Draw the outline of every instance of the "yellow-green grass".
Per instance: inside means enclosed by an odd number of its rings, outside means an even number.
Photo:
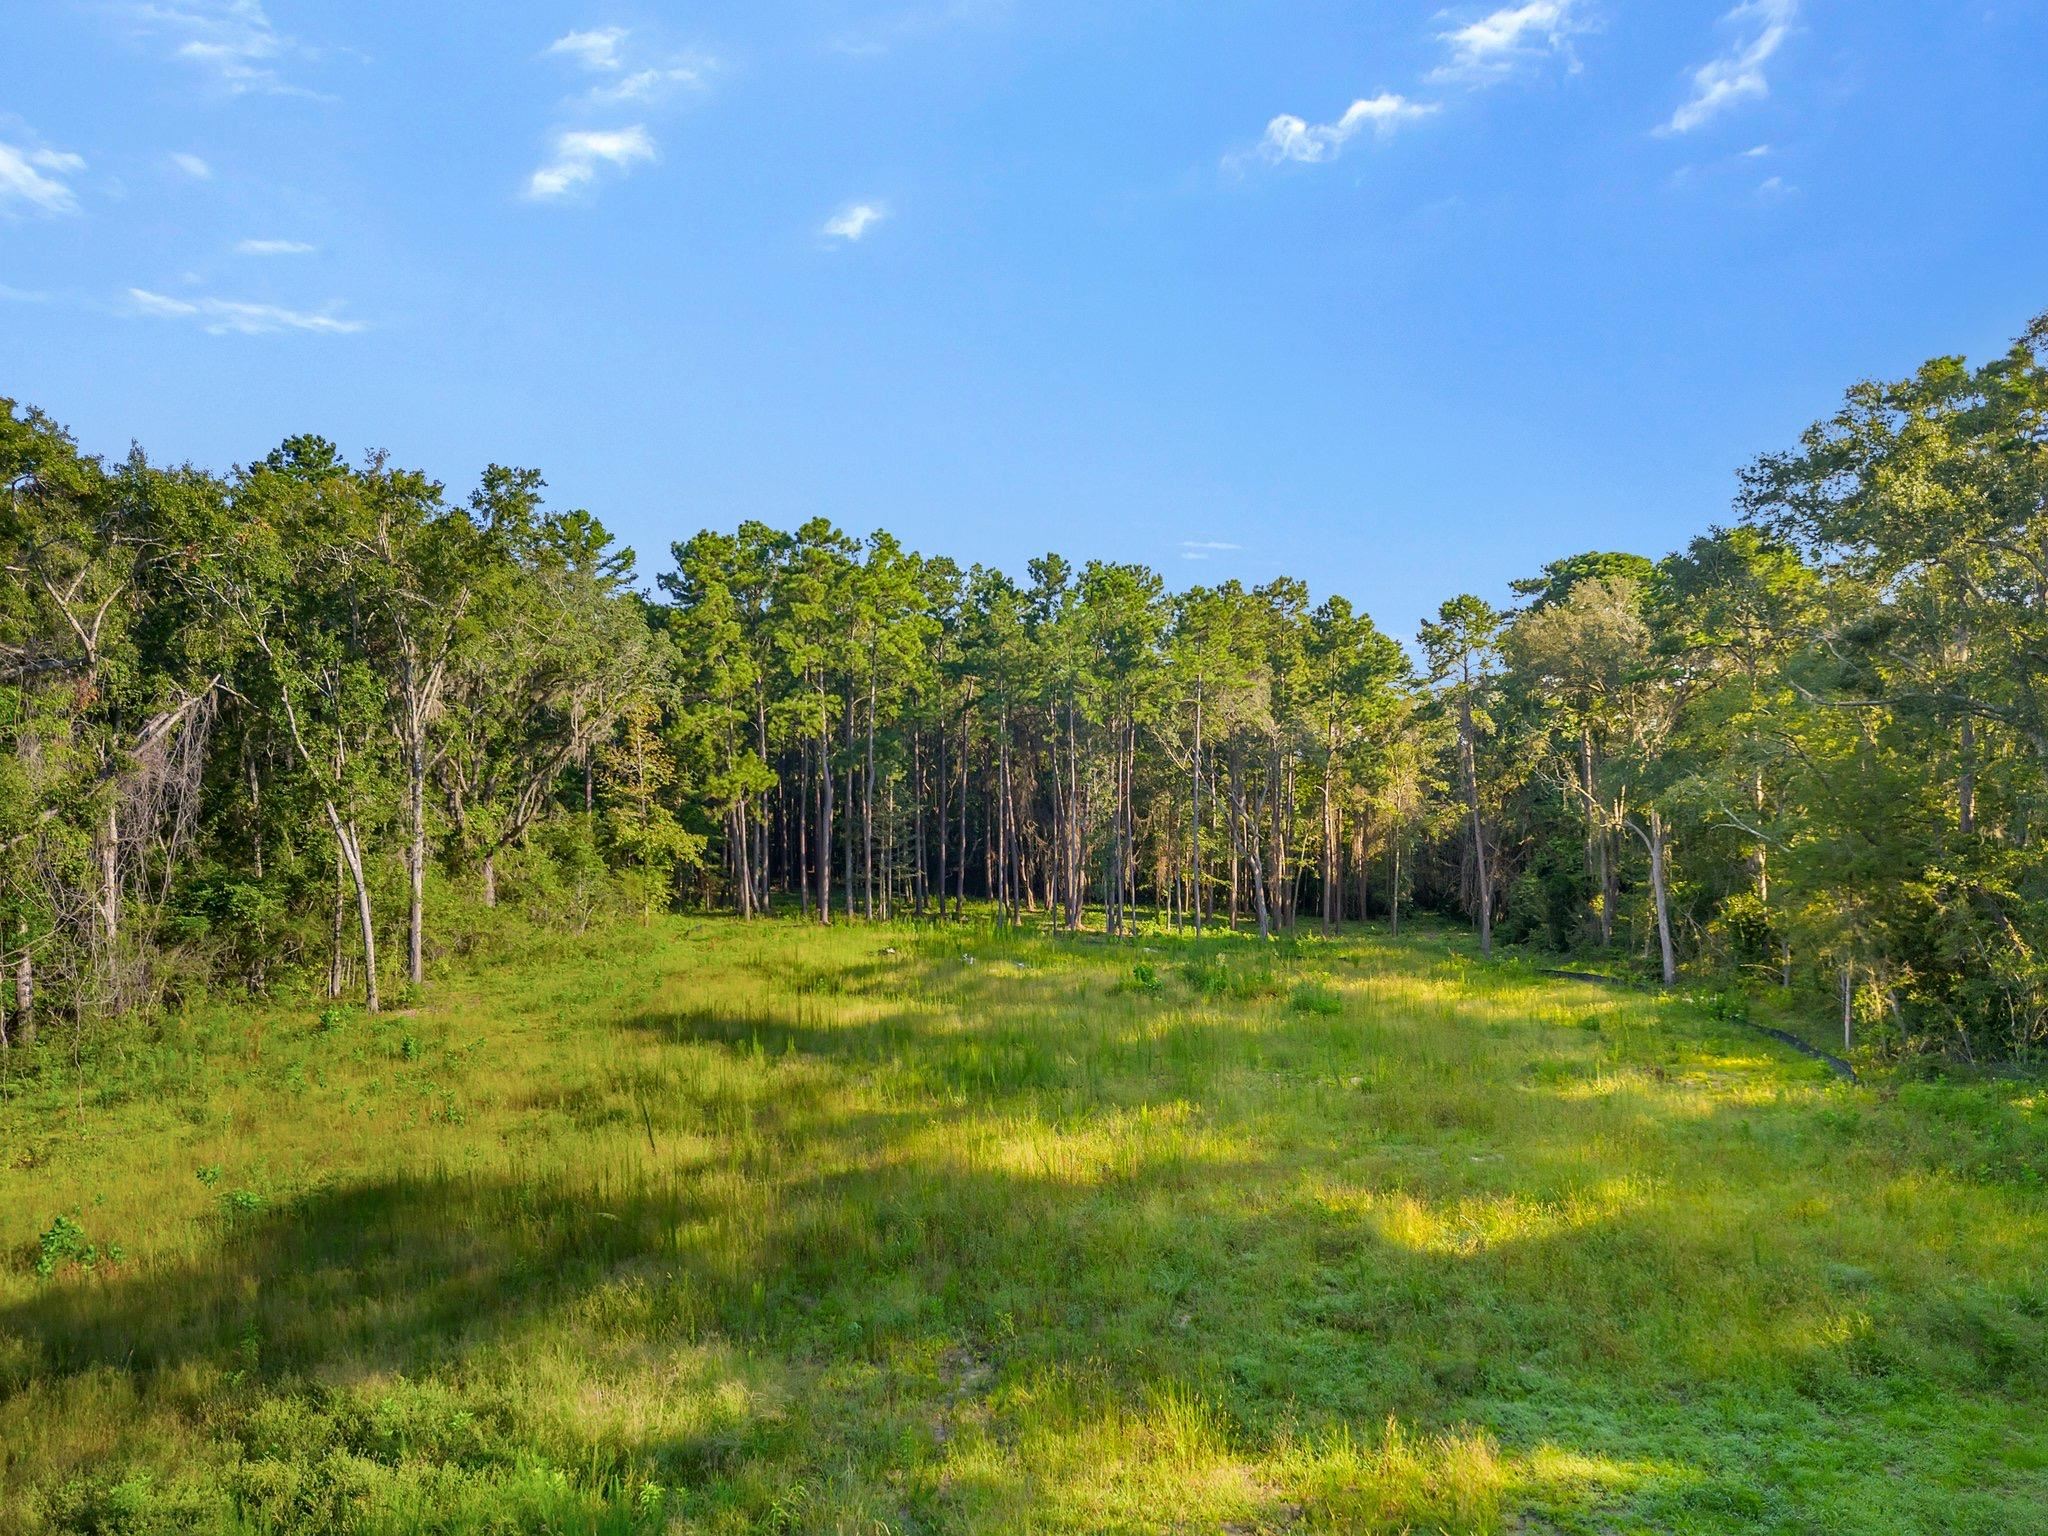
[[[675,920],[572,939],[535,934],[519,958],[447,977],[416,1011],[374,1019],[295,1006],[207,1011],[72,1064],[55,1046],[0,1099],[0,1532],[77,1530],[1976,1532],[2048,1531],[2048,1229],[2042,1096],[2024,1085],[1849,1087],[1778,1045],[1684,1005],[1472,962],[1449,938],[1125,943],[954,930]]]

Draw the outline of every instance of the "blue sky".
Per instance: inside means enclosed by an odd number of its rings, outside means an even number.
[[[461,495],[490,460],[540,467],[559,503],[594,510],[658,568],[671,539],[752,516],[787,525],[813,514],[1016,571],[1037,552],[1149,561],[1176,583],[1291,573],[1362,603],[1397,634],[1457,589],[1495,597],[1545,560],[1590,547],[1662,553],[1726,513],[1738,466],[1829,410],[1847,383],[1945,352],[1998,350],[2048,301],[2048,0],[1510,0],[1506,5],[1310,0],[708,0],[695,4],[418,0],[12,0],[0,105],[0,392],[42,405],[95,449],[226,467],[305,430],[428,469]]]

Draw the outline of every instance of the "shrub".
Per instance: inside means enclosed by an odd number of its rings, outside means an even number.
[[[46,1278],[54,1274],[62,1264],[68,1261],[89,1269],[97,1265],[102,1255],[98,1246],[89,1240],[81,1225],[74,1218],[59,1214],[39,1239],[39,1251],[35,1266],[36,1274]]]

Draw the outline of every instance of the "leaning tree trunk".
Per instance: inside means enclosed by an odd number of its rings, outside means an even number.
[[[1664,824],[1659,813],[1650,812],[1647,828],[1632,819],[1629,823],[1649,853],[1654,910],[1660,949],[1662,983],[1668,988],[1676,982],[1675,953],[1669,914],[1667,857],[1668,845]]]
[[[326,808],[332,830],[353,883],[362,942],[366,1011],[373,1015],[380,1011],[380,1003],[373,910],[362,859],[360,834],[352,821],[344,822],[333,803],[327,802]]]

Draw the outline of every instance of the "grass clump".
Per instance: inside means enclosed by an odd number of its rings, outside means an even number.
[[[1336,1017],[1344,1012],[1343,998],[1339,992],[1322,980],[1309,979],[1297,983],[1290,993],[1289,1006],[1296,1013],[1326,1017]]]

